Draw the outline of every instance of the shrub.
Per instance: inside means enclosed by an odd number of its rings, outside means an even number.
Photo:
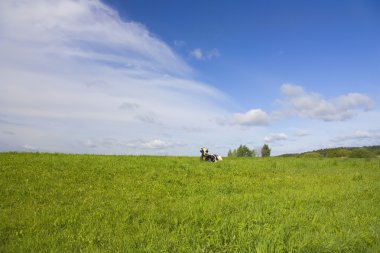
[[[300,156],[300,157],[305,158],[319,158],[321,157],[320,153],[316,152],[307,152],[309,153],[305,153]]]
[[[367,149],[363,148],[360,148],[352,150],[349,156],[351,158],[370,158],[375,157],[375,154],[374,154]]]

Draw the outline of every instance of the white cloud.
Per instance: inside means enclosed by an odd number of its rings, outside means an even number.
[[[220,57],[220,53],[218,49],[215,48],[207,52],[207,59],[211,59],[215,58]]]
[[[139,108],[140,107],[137,103],[129,102],[123,102],[118,108],[121,110],[134,110]]]
[[[211,50],[205,52],[200,48],[196,48],[190,52],[190,56],[191,56],[198,60],[210,60],[215,58],[220,57],[220,53],[218,49],[215,48]]]
[[[270,134],[264,137],[264,141],[267,142],[274,142],[283,140],[287,140],[288,138],[288,136],[284,133],[273,133],[271,134]]]
[[[332,139],[333,142],[341,142],[354,141],[358,142],[363,141],[372,141],[374,145],[380,141],[380,131],[373,131],[361,130],[357,130],[352,133],[353,134],[343,136],[339,136]]]
[[[280,112],[276,112],[275,115],[297,115],[301,117],[326,121],[342,121],[354,117],[356,112],[360,110],[368,111],[374,108],[374,102],[367,95],[358,93],[351,93],[328,100],[324,99],[320,94],[307,92],[300,86],[289,84],[284,84],[281,88],[282,93],[286,96],[281,102],[284,107]]]
[[[303,88],[300,86],[298,86],[290,84],[283,84],[281,87],[281,92],[290,97],[301,96],[305,93]]]
[[[186,46],[186,42],[182,40],[174,40],[174,42],[173,43],[176,48],[182,48]]]
[[[377,134],[370,133],[367,131],[362,131],[358,130],[354,132],[353,138],[356,138],[361,139],[368,138],[379,137],[379,135]]]
[[[366,111],[367,111],[371,110],[375,108],[375,103],[366,95],[358,93],[349,93],[349,94],[341,96],[335,99],[334,99],[333,103],[337,105],[335,106],[341,110],[362,109]]]
[[[194,80],[193,71],[166,43],[152,35],[143,25],[132,21],[125,21],[120,18],[117,12],[98,0],[89,1],[59,0],[54,1],[46,0],[24,1],[0,1],[0,106],[0,117],[9,121],[0,123],[1,130],[16,129],[15,135],[0,135],[0,142],[12,147],[21,147],[26,141],[43,151],[66,152],[106,152],[123,152],[128,149],[144,148],[144,144],[134,147],[124,144],[132,139],[159,140],[169,129],[180,129],[184,126],[191,128],[203,127],[212,128],[215,124],[212,117],[222,116],[228,113],[219,105],[228,100],[223,93],[207,84]],[[101,145],[93,138],[114,139],[124,139],[123,143],[111,142],[115,145]],[[195,142],[193,135],[177,130],[177,135],[181,139]],[[146,142],[145,148],[166,146],[156,141],[151,143]],[[200,113],[206,107],[210,115]],[[33,137],[37,131],[43,138]],[[18,126],[9,122],[21,122]],[[171,140],[164,143],[176,143]]]
[[[162,149],[167,148],[171,146],[172,146],[172,144],[164,141],[162,140],[156,139],[151,141],[143,143],[141,145],[142,148],[151,149]]]
[[[156,37],[142,24],[121,19],[117,12],[98,0],[86,1],[66,0],[0,1],[0,151],[32,149],[37,147],[39,151],[79,153],[106,153],[198,155],[200,146],[206,146],[216,153],[222,154],[227,151],[226,146],[235,146],[245,142],[248,133],[252,142],[262,141],[266,133],[280,131],[261,128],[239,127],[244,126],[270,126],[272,115],[260,109],[253,109],[246,112],[231,114],[234,107],[225,105],[230,102],[223,92],[205,83],[196,80],[194,70],[163,41]],[[324,120],[340,120],[352,117],[361,110],[371,110],[374,106],[372,100],[364,94],[351,93],[331,99],[325,99],[321,95],[307,92],[300,86],[284,85],[282,89],[286,98],[282,103],[287,107],[280,113]],[[334,134],[324,133],[325,125],[318,121],[320,133],[316,132],[316,127],[310,129],[316,141],[331,140],[337,133],[347,137],[339,129],[346,129],[348,124],[335,130]],[[199,60],[215,59],[221,55],[218,49],[206,50],[199,48],[194,53]],[[357,123],[357,130],[365,122],[379,122],[369,117],[370,112],[358,116],[365,116],[363,121]],[[363,132],[357,134],[369,143],[370,138]],[[310,145],[308,138],[299,138],[303,142],[303,147]],[[185,43],[178,41],[173,46],[186,47]],[[280,150],[286,152],[291,147],[287,146]],[[297,127],[309,128],[309,124]]]
[[[233,123],[241,125],[250,126],[265,126],[269,124],[270,118],[268,114],[260,109],[253,109],[245,113],[235,113],[233,119]]]
[[[295,134],[295,135],[299,137],[303,137],[311,135],[310,131],[305,129],[298,129]]]
[[[33,152],[35,152],[39,150],[35,147],[29,144],[24,144],[23,146],[22,144],[22,149],[24,149],[24,151]]]
[[[133,22],[123,22],[115,11],[98,1],[70,1],[59,0],[55,1],[41,0],[29,1],[1,1],[0,6],[1,33],[5,38],[6,43],[24,47],[20,53],[32,53],[27,50],[34,46],[35,52],[49,54],[62,57],[73,57],[86,60],[109,62],[116,64],[128,64],[141,68],[156,70],[172,71],[185,73],[191,70],[167,45],[153,36],[143,25]]]
[[[116,149],[121,150],[130,154],[141,154],[149,152],[150,153],[159,150],[160,152],[155,154],[161,154],[161,152],[170,153],[168,149],[174,149],[179,148],[185,146],[184,144],[178,142],[174,142],[166,140],[159,139],[147,140],[123,140],[112,138],[91,138],[93,139],[88,139],[82,142],[82,145],[86,147],[94,150],[94,149],[106,152],[107,151]]]
[[[190,53],[191,56],[198,60],[202,60],[203,58],[203,54],[201,49],[199,48],[197,48],[192,51]]]

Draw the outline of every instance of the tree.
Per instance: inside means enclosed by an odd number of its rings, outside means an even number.
[[[244,145],[240,145],[237,150],[237,156],[240,157],[252,157],[252,152],[248,147]]]
[[[271,150],[267,144],[264,144],[261,150],[261,156],[264,157],[270,157],[270,154]]]
[[[247,146],[243,145],[240,145],[237,149],[231,150],[228,151],[228,157],[255,157],[255,152],[254,150],[250,150]]]
[[[237,157],[237,150],[235,149],[233,150],[229,150],[228,155],[228,157]]]
[[[369,150],[365,148],[358,148],[354,149],[350,154],[349,157],[352,158],[371,158],[376,156]]]
[[[326,152],[326,157],[348,157],[350,155],[350,151],[347,150],[343,148],[331,148],[333,149],[328,149]]]
[[[302,154],[298,157],[307,158],[319,158],[321,157],[320,153],[316,152],[309,152]]]

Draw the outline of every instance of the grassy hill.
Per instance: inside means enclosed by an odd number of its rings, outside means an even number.
[[[380,252],[380,164],[378,159],[245,158],[228,158],[219,163],[200,162],[198,158],[183,157],[112,156],[47,154],[1,153],[0,161],[0,252]]]
[[[371,158],[380,157],[380,146],[368,146],[364,147],[343,147],[323,149],[306,152],[298,154],[286,154],[280,156],[282,157],[304,157],[308,158],[329,157],[338,157],[361,158]]]

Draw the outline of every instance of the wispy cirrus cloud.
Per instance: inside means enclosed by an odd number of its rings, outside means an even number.
[[[171,128],[179,129],[184,125],[194,128],[212,124],[208,115],[198,113],[205,108],[214,115],[222,115],[226,113],[215,101],[223,101],[227,98],[222,92],[207,84],[197,81],[193,77],[193,69],[164,42],[156,37],[142,24],[123,20],[116,11],[98,0],[88,1],[62,0],[51,1],[47,0],[23,1],[0,1],[0,83],[0,116],[17,121],[32,123],[28,128],[19,128],[14,137],[2,134],[4,141],[15,147],[25,145],[25,142],[42,150],[48,150],[53,146],[55,151],[83,152],[80,146],[70,147],[68,142],[72,143],[101,136],[114,138],[118,136],[126,140],[135,138],[160,140],[160,134]],[[52,139],[43,142],[31,136],[39,129],[45,129],[45,134]],[[119,146],[112,142],[122,152],[133,148],[129,146]],[[161,143],[156,141],[144,146],[159,147]],[[44,128],[52,122],[60,122],[51,129]],[[13,126],[4,123],[0,128],[4,131]],[[161,145],[162,149],[174,147],[169,145]],[[214,58],[215,52],[205,56]],[[92,143],[93,148],[101,146]],[[188,138],[185,134],[181,134],[182,138]]]
[[[141,24],[134,22],[123,22],[115,11],[99,1],[51,1],[37,0],[32,2],[12,1],[4,1],[0,2],[1,12],[0,19],[2,23],[1,33],[5,38],[3,45],[11,49],[15,43],[19,50],[22,45],[23,51],[31,53],[31,48],[35,52],[62,57],[67,57],[93,61],[94,64],[99,62],[126,65],[142,69],[182,73],[192,71],[167,45],[155,37]]]

